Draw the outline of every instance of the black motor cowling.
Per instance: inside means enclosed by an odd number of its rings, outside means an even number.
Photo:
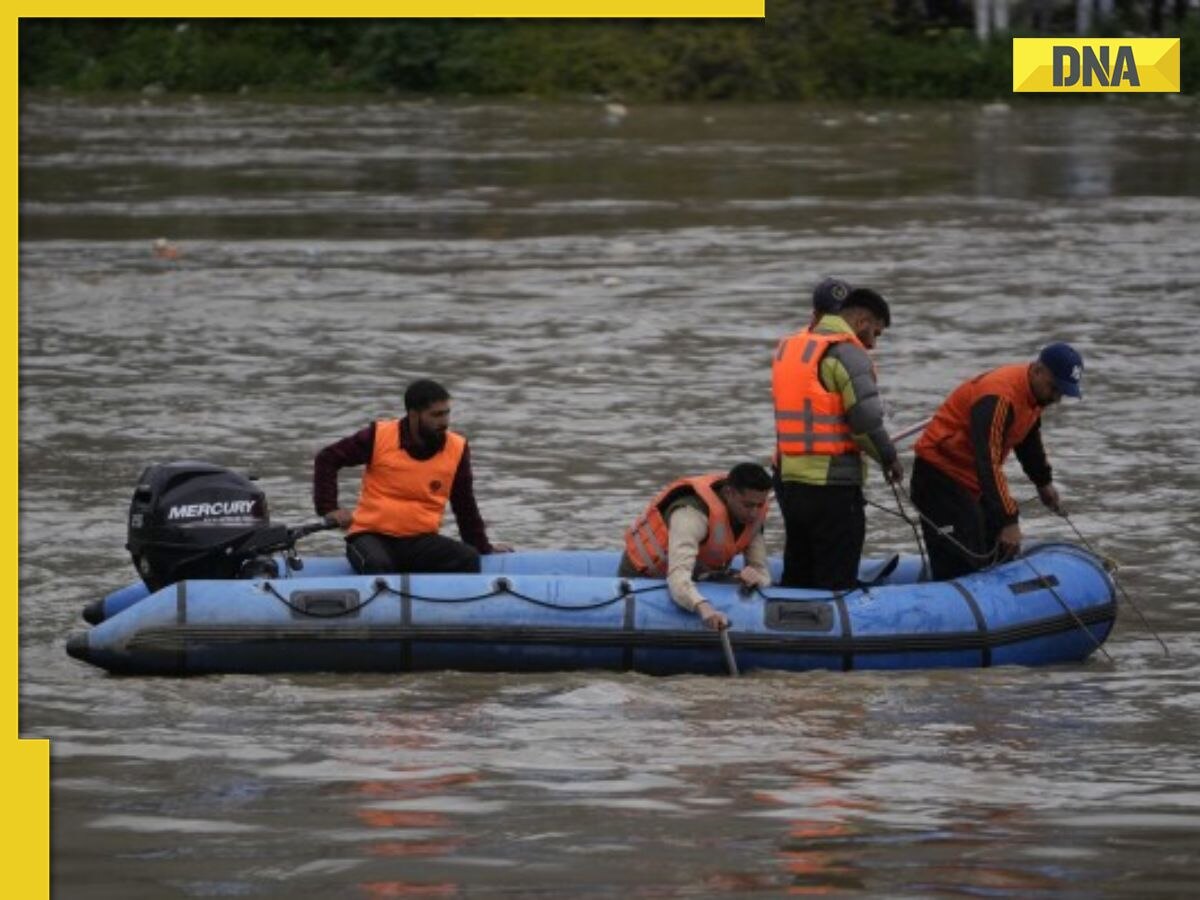
[[[150,466],[142,472],[130,506],[127,547],[142,579],[152,592],[183,579],[219,579],[272,574],[262,569],[274,564],[261,556],[264,548],[279,544],[288,531],[284,526],[271,526],[265,493],[248,478],[223,467],[196,461],[178,461]]]

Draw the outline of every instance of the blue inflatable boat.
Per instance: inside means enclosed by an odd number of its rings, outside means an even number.
[[[84,611],[93,628],[68,639],[69,655],[114,673],[171,675],[321,671],[349,672],[618,670],[653,674],[724,673],[728,664],[720,636],[672,603],[663,581],[617,578],[618,553],[588,551],[533,551],[483,557],[484,571],[476,575],[355,575],[343,559],[306,559],[301,570],[280,564],[280,577],[179,581],[151,594],[140,582],[109,595]],[[730,619],[729,640],[740,671],[900,669],[1056,664],[1083,661],[1106,641],[1117,616],[1116,588],[1101,559],[1071,544],[1044,544],[1007,563],[951,582],[921,582],[921,560],[911,556],[863,564],[861,587],[845,593],[777,588],[744,593],[736,584],[705,582],[700,591]]]

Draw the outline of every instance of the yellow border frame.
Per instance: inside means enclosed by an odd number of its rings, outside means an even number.
[[[577,0],[569,4],[559,0],[401,0],[397,3],[354,3],[345,8],[332,11],[330,5],[303,2],[296,4],[270,3],[256,4],[249,13],[244,4],[218,0],[203,4],[201,18],[246,18],[259,16],[281,18],[585,18],[603,19],[624,18],[648,19],[663,18],[765,18],[765,0]],[[104,4],[102,17],[184,18],[197,11],[186,9],[168,14],[161,5],[139,0],[119,4]],[[101,17],[91,3],[57,3],[35,17],[82,17],[88,14]]]
[[[19,575],[18,517],[19,513],[18,445],[19,388],[18,231],[18,59],[19,18],[13,19],[3,42],[12,67],[10,87],[5,104],[11,133],[6,154],[11,179],[6,181],[5,204],[10,211],[9,261],[4,268],[13,293],[4,310],[6,357],[4,395],[10,405],[5,417],[15,428],[3,453],[4,491],[10,511],[3,539],[5,553],[2,564],[12,580],[6,614],[7,632],[3,657],[3,683],[7,685],[4,720],[13,739],[0,741],[0,764],[3,768],[8,811],[5,824],[4,851],[10,889],[19,897],[49,897],[49,740],[18,740],[19,730]]]

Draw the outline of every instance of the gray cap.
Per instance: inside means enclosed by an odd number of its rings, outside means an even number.
[[[813,292],[812,303],[814,311],[822,313],[836,313],[852,289],[848,283],[838,278],[828,277],[817,284]]]

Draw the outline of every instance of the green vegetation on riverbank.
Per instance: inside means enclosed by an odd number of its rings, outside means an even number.
[[[1002,98],[1011,92],[1011,42],[1004,38],[980,44],[961,18],[930,19],[899,15],[895,4],[881,0],[782,0],[769,4],[767,21],[304,20],[23,19],[20,23],[20,85],[78,91],[159,89],[174,92],[276,91],[568,96],[599,95],[638,100],[787,100],[880,98]],[[1194,93],[1200,80],[1200,17],[1194,15],[1183,25],[1183,90]]]

